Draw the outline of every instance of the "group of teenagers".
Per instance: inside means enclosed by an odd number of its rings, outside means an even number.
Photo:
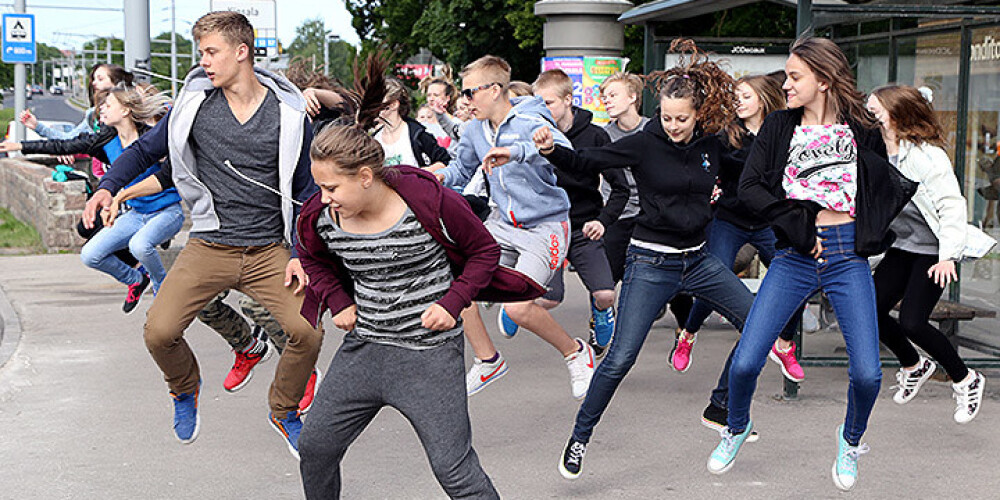
[[[689,41],[677,40],[678,65],[644,77],[620,72],[603,83],[600,94],[613,121],[604,128],[591,125],[591,113],[572,106],[572,83],[561,70],[546,71],[530,86],[511,81],[511,66],[496,56],[483,56],[462,69],[460,91],[448,77],[424,84],[433,132],[410,116],[412,99],[404,84],[386,76],[390,64],[382,52],[358,62],[351,90],[319,80],[290,79],[253,65],[253,27],[239,12],[212,12],[199,19],[192,32],[202,58],[172,102],[129,82],[114,82],[98,109],[100,125],[78,138],[5,146],[60,154],[88,152],[109,165],[86,207],[81,229],[92,230],[83,261],[142,291],[150,282],[155,296],[144,323],[144,344],[163,373],[174,404],[174,435],[186,444],[198,437],[201,373],[183,333],[196,317],[216,328],[233,346],[237,361],[223,385],[232,392],[246,384],[255,365],[277,350],[280,355],[269,394],[269,421],[298,460],[307,499],[340,497],[340,464],[350,445],[385,405],[400,411],[416,430],[438,483],[451,498],[500,498],[473,448],[467,399],[506,373],[507,365],[487,333],[478,303],[498,303],[497,328],[509,338],[522,328],[542,337],[565,357],[574,398],[583,400],[557,468],[565,478],[577,478],[593,431],[668,302],[680,323],[668,364],[681,373],[688,369],[698,330],[713,309],[740,331],[701,420],[722,434],[706,465],[713,474],[728,472],[744,442],[757,439],[749,410],[759,374],[769,357],[794,381],[805,378],[790,337],[809,297],[825,292],[836,313],[850,359],[847,415],[833,437],[839,446],[831,471],[836,487],[849,491],[857,482],[861,440],[881,385],[880,340],[899,357],[897,404],[908,403],[941,363],[954,385],[957,423],[970,422],[980,409],[985,381],[927,321],[945,286],[957,279],[956,263],[971,255],[965,204],[944,147],[943,133],[930,103],[915,88],[893,84],[861,95],[844,54],[827,38],[802,38],[792,45],[783,77],[751,76],[735,80]],[[563,301],[566,262],[572,265],[591,295],[591,336],[572,338],[548,311]],[[738,250],[749,242],[769,268],[755,297],[731,269]],[[191,235],[168,273],[152,254],[181,228],[180,199],[190,208]],[[320,385],[317,364],[325,312],[345,335]],[[231,290],[239,291],[255,329],[221,300]],[[652,120],[639,114],[643,88],[655,87],[658,108]],[[474,350],[474,365],[465,372],[465,340]],[[873,275],[867,257],[885,254]],[[898,320],[888,313],[900,303]]]

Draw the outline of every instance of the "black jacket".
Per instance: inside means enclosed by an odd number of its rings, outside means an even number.
[[[616,221],[624,209],[629,197],[629,188],[623,169],[609,169],[600,173],[580,168],[556,169],[557,185],[565,190],[570,200],[570,220],[572,230],[581,229],[586,222],[597,220],[606,228]],[[604,146],[611,142],[610,137],[602,128],[591,123],[593,115],[590,111],[573,107],[573,125],[565,134],[575,149]],[[602,174],[612,190],[606,205],[600,191],[600,178]]]
[[[418,164],[417,166],[422,168],[429,166],[434,163],[440,162],[446,165],[451,161],[451,157],[446,148],[439,145],[436,139],[431,133],[427,132],[424,126],[419,122],[406,116],[403,120],[407,123],[411,147]]]
[[[773,112],[766,118],[748,157],[740,180],[739,201],[767,220],[775,230],[778,248],[790,247],[808,256],[816,242],[816,215],[823,208],[815,202],[787,199],[781,180],[788,160],[790,143],[796,126],[800,124],[803,112],[802,108]],[[856,233],[855,252],[860,256],[871,256],[886,251],[896,237],[888,227],[915,192],[918,184],[903,177],[888,161],[884,142],[878,130],[865,128],[852,121],[848,121],[858,147],[857,156]]]
[[[729,145],[728,138],[724,131],[720,133],[720,141],[726,146],[721,157],[722,164],[719,175],[719,185],[722,193],[716,204],[716,218],[723,220],[747,231],[755,231],[768,227],[767,221],[746,207],[738,198],[738,193],[740,178],[747,158],[755,140],[755,135],[744,130],[742,146],[738,149]]]
[[[670,140],[662,128],[660,120],[655,119],[649,121],[642,131],[600,148],[591,148],[574,151],[557,145],[548,158],[557,168],[599,171],[630,165],[637,184],[641,212],[637,217],[633,238],[683,249],[696,246],[705,242],[705,230],[714,215],[710,201],[720,167],[722,146],[718,136],[696,134],[688,144],[679,145]]]
[[[117,130],[113,127],[102,125],[96,133],[83,133],[74,138],[49,140],[29,141],[22,142],[22,153],[27,154],[48,154],[55,155],[86,154],[96,158],[106,164],[111,164],[103,148],[117,136]],[[138,131],[140,136],[149,128],[142,125]]]

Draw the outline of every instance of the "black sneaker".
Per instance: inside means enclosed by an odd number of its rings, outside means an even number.
[[[607,347],[602,347],[598,344],[596,340],[595,333],[592,328],[590,329],[588,343],[594,352],[595,358],[599,360],[603,358],[607,351]]]
[[[727,427],[728,410],[717,406],[710,402],[704,411],[701,421],[704,426],[717,431],[721,430]],[[756,431],[752,431],[745,441],[750,442],[754,442],[758,440],[759,436]]]
[[[147,273],[143,272],[141,281],[132,285],[128,285],[128,293],[123,306],[123,311],[127,314],[131,312],[135,309],[139,302],[143,293],[150,283],[150,278]]]
[[[575,440],[571,437],[563,453],[559,466],[559,470],[562,476],[567,479],[576,479],[580,474],[582,466],[582,460],[586,451],[586,444]]]

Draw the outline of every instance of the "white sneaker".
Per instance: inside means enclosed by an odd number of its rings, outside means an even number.
[[[896,372],[897,386],[898,390],[893,397],[894,401],[898,404],[904,404],[913,399],[921,387],[933,374],[936,369],[936,363],[922,356],[921,356],[916,368],[912,371],[908,371],[901,368]]]
[[[572,393],[575,399],[580,400],[585,397],[595,370],[595,358],[593,350],[587,343],[578,338],[574,339],[583,349],[564,358],[570,373]]]
[[[985,382],[985,377],[980,373],[969,370],[971,377],[967,376],[967,380],[953,385],[954,397],[957,403],[954,418],[956,422],[962,424],[967,423],[974,419],[978,413],[981,405]]]
[[[498,351],[498,357],[496,361],[491,363],[487,363],[477,358],[467,374],[466,382],[467,384],[467,396],[472,396],[506,374],[508,369],[505,361],[502,355]]]

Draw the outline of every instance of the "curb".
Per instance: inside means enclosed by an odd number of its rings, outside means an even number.
[[[9,301],[2,287],[0,287],[0,368],[2,368],[11,357],[18,346],[21,336],[21,326],[19,318]]]

